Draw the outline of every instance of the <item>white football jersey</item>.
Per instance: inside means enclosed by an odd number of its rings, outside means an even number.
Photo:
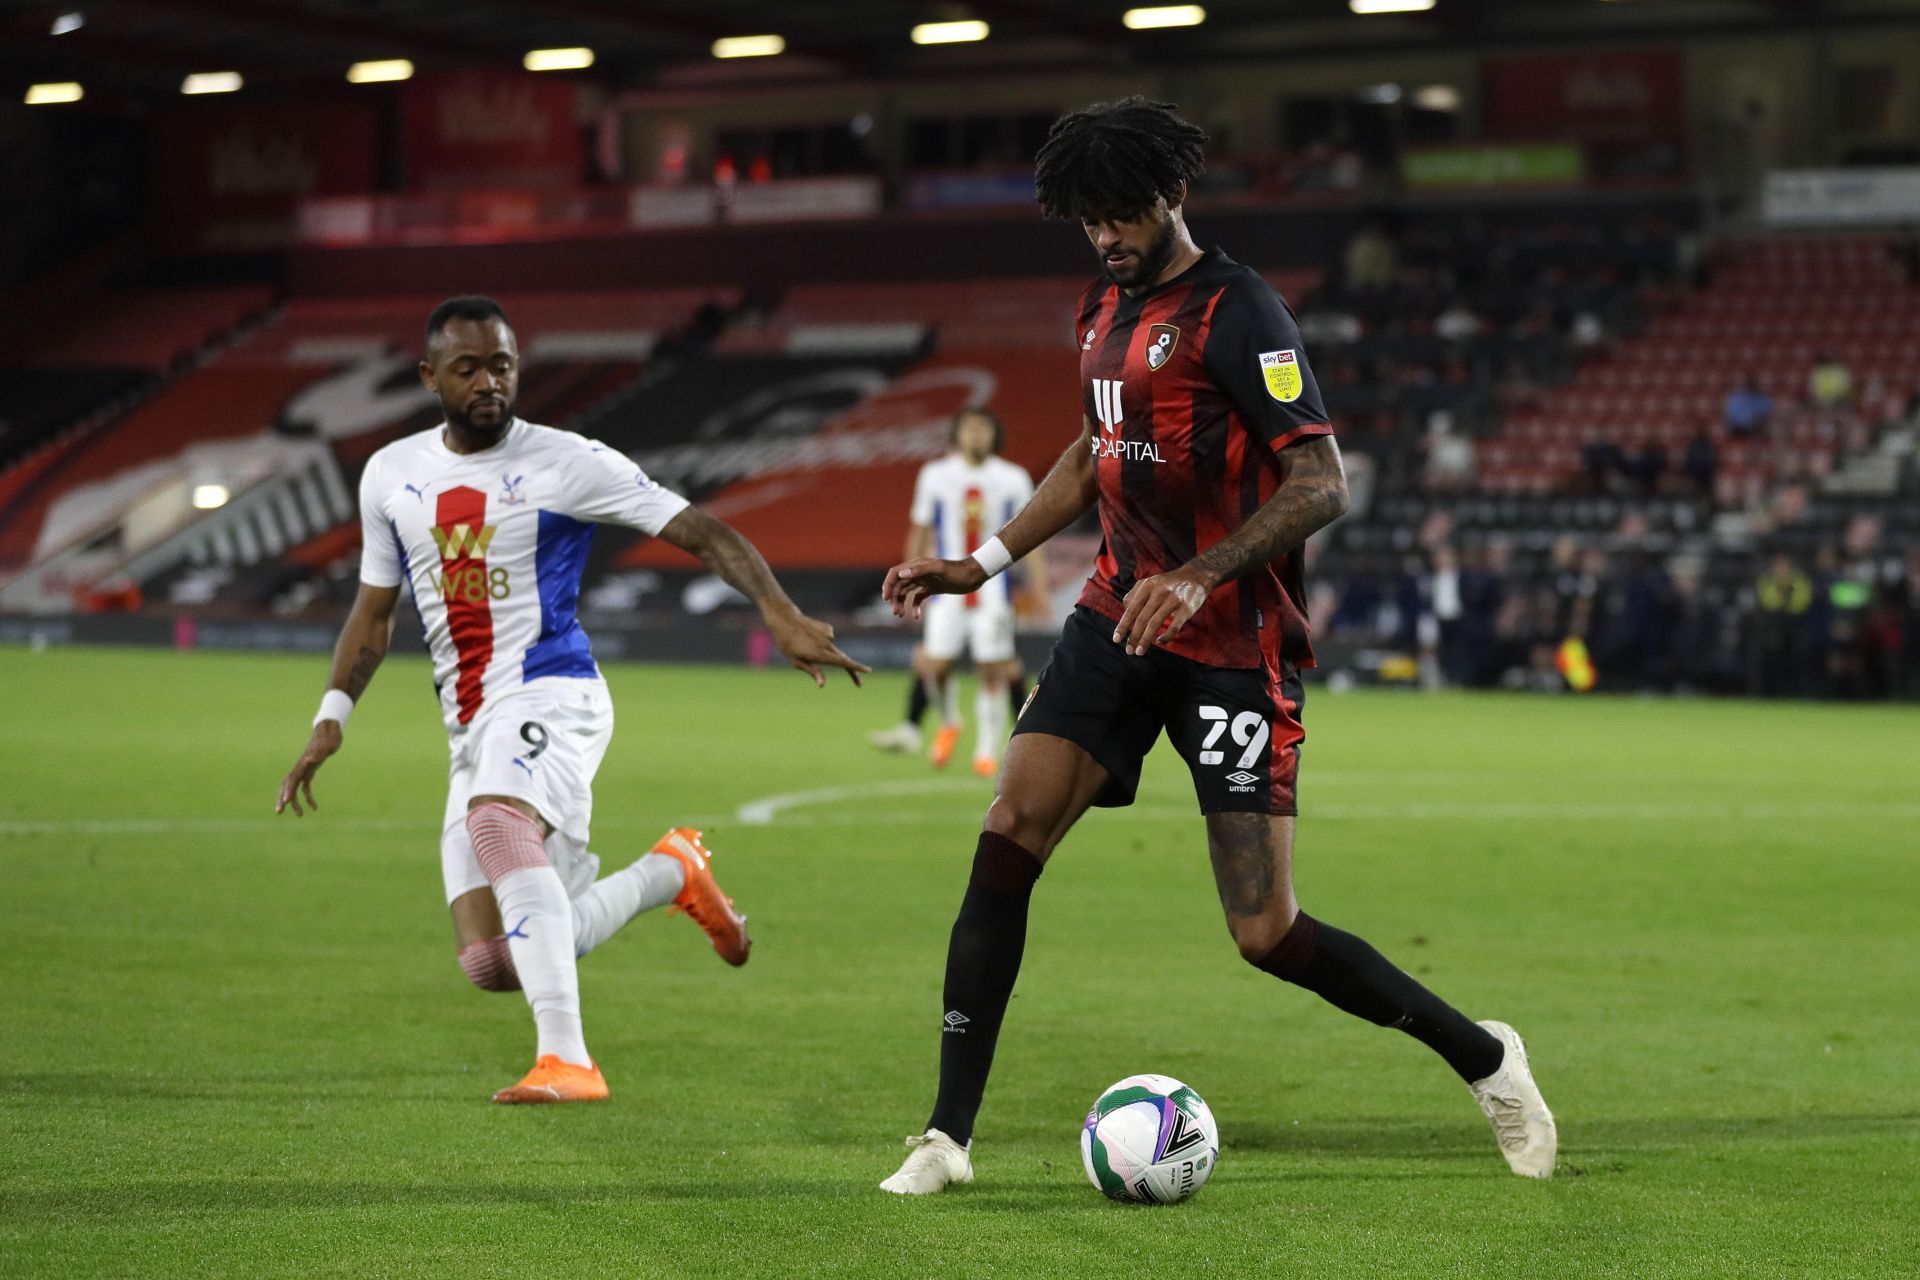
[[[369,459],[359,487],[363,530],[362,582],[389,588],[406,580],[420,613],[447,729],[457,734],[491,699],[540,677],[597,678],[599,673],[575,611],[594,524],[612,523],[655,535],[689,503],[652,480],[624,454],[582,436],[516,419],[500,444],[476,454],[458,455],[445,445],[439,425],[389,444]]]
[[[934,555],[946,559],[963,559],[999,532],[1033,495],[1034,484],[1026,469],[1000,456],[989,456],[976,468],[956,451],[925,464],[918,473],[910,516],[913,524],[934,530]],[[1011,603],[1011,583],[1003,573],[978,594],[965,597],[970,606],[985,600],[1005,604]]]

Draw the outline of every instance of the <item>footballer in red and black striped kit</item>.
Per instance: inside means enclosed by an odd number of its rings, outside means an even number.
[[[926,1131],[908,1139],[910,1155],[882,1189],[923,1195],[972,1178],[971,1137],[1024,947],[1029,900],[1047,859],[1089,806],[1131,804],[1144,757],[1164,731],[1191,771],[1227,927],[1248,963],[1370,1022],[1403,1031],[1435,1051],[1471,1088],[1513,1173],[1542,1178],[1552,1173],[1558,1137],[1517,1033],[1504,1022],[1469,1020],[1356,936],[1310,917],[1296,902],[1291,876],[1301,724],[1299,671],[1312,665],[1300,555],[1307,538],[1346,511],[1347,493],[1338,448],[1291,311],[1257,274],[1193,240],[1183,214],[1190,183],[1201,171],[1205,135],[1168,105],[1136,97],[1070,114],[1056,122],[1036,159],[1036,197],[1048,216],[1080,222],[1101,262],[1104,276],[1082,294],[1076,321],[1084,415],[1081,429],[1024,508],[981,548],[962,560],[917,559],[891,569],[882,590],[898,614],[916,616],[930,594],[967,594],[1097,506],[1105,536],[1095,569],[1014,730],[950,942],[944,988],[939,1087]]]
[[[1333,434],[1293,316],[1280,296],[1257,274],[1215,249],[1170,281],[1131,294],[1108,278],[1087,288],[1078,311],[1081,385],[1098,480],[1104,546],[1079,602],[1118,621],[1136,581],[1181,567],[1253,516],[1277,492],[1287,473],[1283,451],[1300,441]],[[1215,667],[1300,669],[1312,665],[1299,549],[1287,548],[1277,560],[1217,589],[1163,648]]]

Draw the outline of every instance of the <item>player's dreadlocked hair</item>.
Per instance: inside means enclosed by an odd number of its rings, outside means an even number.
[[[1047,217],[1074,220],[1089,218],[1129,221],[1151,209],[1159,198],[1177,199],[1181,186],[1204,171],[1203,149],[1208,135],[1176,114],[1176,104],[1155,102],[1137,95],[1116,102],[1096,104],[1056,120],[1036,158],[1035,195]]]

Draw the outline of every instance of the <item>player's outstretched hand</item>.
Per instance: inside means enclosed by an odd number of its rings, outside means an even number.
[[[1114,631],[1113,640],[1133,656],[1145,655],[1150,645],[1163,645],[1177,635],[1205,603],[1215,584],[1205,572],[1189,565],[1177,570],[1138,580],[1123,600],[1123,613]]]
[[[302,792],[307,807],[318,810],[311,788],[313,777],[324,762],[339,750],[342,743],[342,728],[337,720],[320,720],[314,728],[308,744],[280,787],[275,814],[285,811],[290,805],[297,816],[305,816],[300,802]]]
[[[830,625],[794,611],[769,623],[776,644],[793,667],[809,675],[818,687],[825,687],[826,679],[820,667],[831,666],[846,670],[856,687],[862,686],[861,673],[871,673],[871,667],[853,660],[833,643],[834,629]]]
[[[986,583],[987,575],[979,563],[970,556],[957,560],[930,558],[918,559],[890,568],[883,584],[883,598],[891,607],[896,617],[919,620],[926,597],[935,594],[967,594],[978,590]]]

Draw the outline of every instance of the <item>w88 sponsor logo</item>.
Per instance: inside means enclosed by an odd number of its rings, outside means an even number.
[[[510,574],[505,567],[488,568],[482,564],[460,563],[430,575],[434,590],[447,602],[479,603],[483,601],[505,599],[511,595]]]

